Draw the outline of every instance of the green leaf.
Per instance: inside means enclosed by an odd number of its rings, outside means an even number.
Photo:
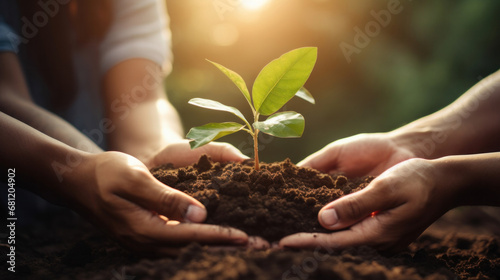
[[[290,100],[303,86],[309,77],[313,69],[317,59],[317,48],[313,47],[306,47],[293,50],[272,61],[262,69],[255,81],[252,93],[255,110],[262,115],[270,115],[274,113]]]
[[[250,105],[251,105],[252,107],[250,94],[246,84],[243,78],[237,73],[217,63],[207,60],[207,61],[211,63],[215,66],[227,76],[238,88],[245,97]]]
[[[278,113],[269,117],[266,121],[262,122],[258,122],[254,123],[254,127],[264,133],[269,134],[273,136],[285,138],[300,137],[304,131],[305,123],[304,118],[301,114],[290,111]]]
[[[210,123],[202,126],[196,127],[191,128],[191,129],[186,136],[189,139],[194,140],[190,142],[191,149],[197,148],[209,143],[222,137],[239,131],[245,127],[244,125],[238,123],[232,122],[228,122],[224,123]]]
[[[196,106],[208,109],[223,111],[231,113],[235,115],[241,119],[246,123],[248,123],[248,122],[244,116],[237,108],[225,105],[217,101],[201,98],[194,98],[188,101],[188,103]]]
[[[296,94],[296,96],[301,98],[306,101],[310,103],[315,104],[315,100],[311,93],[305,88],[303,86]]]

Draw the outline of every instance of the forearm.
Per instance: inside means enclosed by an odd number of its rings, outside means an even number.
[[[1,165],[7,168],[15,168],[17,174],[38,183],[35,189],[31,188],[31,190],[44,196],[60,200],[60,194],[67,188],[72,185],[81,166],[86,160],[89,154],[80,150],[71,147],[52,138],[13,118],[5,114],[0,112],[0,128],[3,135],[0,139],[0,157],[2,158]]]
[[[456,101],[442,110],[413,122],[390,133],[391,137],[398,145],[407,147],[419,157],[432,159],[448,155],[465,154],[498,151],[500,147],[500,110],[500,71],[497,71],[474,86]]]
[[[182,139],[182,127],[176,111],[167,100],[163,88],[163,76],[158,66],[149,61],[141,59],[132,59],[124,62],[116,66],[108,72],[104,79],[103,90],[106,100],[106,115],[112,121],[116,128],[109,136],[109,145],[110,149],[124,152],[134,156],[144,161],[168,144]]]
[[[1,99],[0,111],[22,122],[43,133],[68,145],[74,148],[93,153],[97,153],[102,152],[102,149],[91,140],[70,124],[56,115],[39,107],[33,103],[22,99],[13,94],[8,97],[2,98]]]
[[[94,153],[101,152],[100,148],[88,138],[76,129],[70,124],[54,114],[34,104],[30,97],[29,91],[27,87],[16,55],[12,53],[1,53],[0,56],[0,85],[0,111],[30,126],[39,131],[72,147]]]
[[[498,183],[500,180],[500,153],[496,153],[491,153],[468,155],[450,156],[432,160],[438,173],[440,178],[438,181],[439,187],[448,188],[451,190],[451,196],[446,199],[456,201],[454,206],[471,205],[479,205],[500,206],[500,187]]]

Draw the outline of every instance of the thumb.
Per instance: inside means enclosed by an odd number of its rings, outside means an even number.
[[[242,152],[235,147],[227,143],[223,143],[213,142],[208,145],[204,146],[205,151],[214,161],[219,162],[226,162],[228,161],[239,162],[249,158],[242,153]]]
[[[297,166],[304,167],[314,168],[315,169],[323,172],[328,173],[335,170],[338,166],[338,158],[340,147],[330,144],[320,150],[309,156],[297,164]]]
[[[207,213],[205,207],[198,201],[192,197],[180,191],[167,186],[157,180],[151,176],[151,180],[142,186],[137,188],[134,188],[133,197],[122,194],[120,195],[146,209],[154,211],[159,214],[165,216],[169,219],[180,221],[193,222],[197,223],[202,222],[206,219]]]
[[[360,191],[343,197],[334,201],[322,208],[318,214],[318,220],[323,227],[330,230],[337,230],[349,227],[354,224],[380,210],[387,209],[387,200],[386,202],[387,195],[378,190],[370,185],[370,186]]]

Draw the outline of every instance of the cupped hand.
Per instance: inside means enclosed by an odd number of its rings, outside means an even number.
[[[339,140],[331,143],[322,149],[306,158],[298,164],[299,166],[310,167],[326,173],[342,172],[349,176],[356,177],[368,175],[378,175],[398,163],[411,158],[415,158],[415,154],[407,148],[400,146],[386,133],[378,133],[374,134],[361,134]]]
[[[156,180],[142,162],[131,156],[117,152],[107,152],[90,156],[77,169],[74,185],[79,189],[66,189],[64,192],[67,199],[78,212],[109,233],[124,246],[134,251],[149,254],[175,254],[178,247],[192,241],[209,244],[224,244],[247,245],[248,237],[244,232],[230,228],[196,223],[203,222],[206,217],[206,211],[203,205],[195,199]]]
[[[229,161],[238,162],[249,158],[243,154],[235,147],[227,143],[213,142],[195,149],[191,149],[188,140],[180,140],[182,141],[172,143],[168,145],[149,160],[146,165],[150,168],[167,163],[172,163],[176,167],[183,167],[197,162],[201,155],[206,154],[210,156],[215,162],[225,162]]]
[[[448,210],[454,207],[454,185],[449,183],[449,176],[439,169],[433,161],[421,159],[410,159],[392,167],[375,179],[363,190],[343,197],[328,204],[318,213],[318,218],[322,226],[335,232],[329,233],[299,233],[283,238],[280,242],[280,247],[323,247],[340,249],[352,246],[368,245],[382,251],[392,253],[404,248],[421,234],[427,227]]]

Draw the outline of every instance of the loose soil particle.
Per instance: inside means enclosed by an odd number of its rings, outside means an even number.
[[[321,173],[313,169],[297,167],[288,159],[282,162],[269,164],[261,163],[261,169],[257,172],[253,167],[253,160],[247,160],[241,163],[214,163],[204,154],[195,165],[182,168],[174,169],[172,165],[165,165],[152,169],[152,174],[163,183],[186,193],[203,203],[207,209],[208,214],[206,222],[210,224],[226,225],[240,229],[251,235],[261,236],[269,241],[279,241],[282,237],[299,232],[328,232],[318,223],[317,216],[320,209],[326,204],[342,196],[359,190],[367,186],[374,177],[367,177],[348,182],[346,177],[341,175],[333,176]]]
[[[350,248],[338,251],[322,248],[314,250],[251,250],[247,249],[219,250],[193,243],[183,248],[177,257],[142,258],[119,247],[104,234],[68,210],[48,213],[32,213],[39,216],[36,223],[16,228],[16,273],[9,272],[6,256],[10,249],[4,244],[0,244],[0,279],[88,279],[92,280],[185,279],[215,279],[219,280],[248,279],[270,280],[279,279],[440,279],[500,279],[500,211],[496,208],[469,207],[454,209],[435,223],[404,251],[394,256],[383,256],[369,247]],[[226,224],[243,229],[251,234],[263,236],[272,241],[293,232],[323,230],[316,222],[317,212],[322,205],[344,194],[359,190],[369,182],[371,178],[350,181],[343,176],[330,176],[308,169],[297,168],[288,160],[281,163],[264,164],[261,171],[252,171],[251,162],[246,162],[242,165],[213,163],[203,157],[196,165],[176,170],[168,166],[155,169],[154,173],[165,183],[191,193],[206,205],[209,212],[208,222]],[[227,198],[243,204],[234,208],[222,201]],[[297,219],[310,222],[297,225],[281,219]],[[282,207],[297,209],[290,215]],[[1,211],[0,218],[6,221],[6,211]],[[279,223],[281,228],[273,227],[273,223]],[[260,190],[251,194],[255,186]],[[268,229],[258,223],[267,223]],[[248,203],[241,197],[249,197]],[[258,213],[260,218],[252,220]],[[274,203],[281,206],[273,208]],[[272,203],[264,203],[270,199]]]

